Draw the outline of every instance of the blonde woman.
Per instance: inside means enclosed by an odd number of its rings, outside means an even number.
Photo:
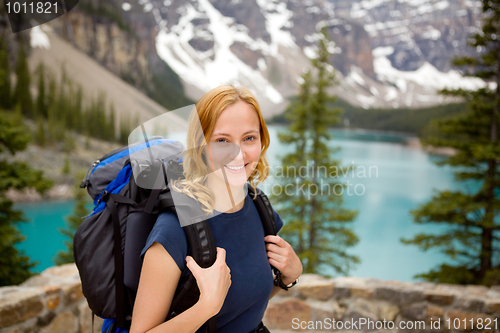
[[[190,120],[187,143],[187,153],[184,157],[184,169],[185,179],[174,184],[174,189],[197,200],[207,215],[218,211],[208,220],[217,246],[217,259],[211,267],[203,269],[191,258],[186,236],[176,215],[170,212],[163,212],[159,217],[143,251],[143,265],[130,329],[130,333],[157,332],[193,333],[204,331],[202,327],[213,315],[217,317],[217,333],[269,332],[260,324],[269,300],[281,289],[273,285],[273,276],[269,263],[281,271],[283,284],[295,282],[302,272],[301,262],[289,244],[278,236],[264,236],[264,230],[254,203],[244,190],[244,185],[248,182],[253,188],[268,176],[266,153],[270,143],[269,134],[256,99],[246,88],[224,85],[211,90],[202,97],[196,105],[197,116]],[[178,284],[183,282],[190,271],[195,276],[201,295],[195,305],[169,320],[165,321]],[[277,228],[281,229],[283,222],[274,210]],[[231,158],[227,158],[229,149]]]

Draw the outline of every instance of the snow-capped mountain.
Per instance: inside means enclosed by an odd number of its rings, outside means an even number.
[[[463,77],[451,67],[449,60],[456,55],[471,54],[481,50],[473,50],[467,46],[467,36],[481,28],[479,0],[109,0],[132,31],[136,39],[131,43],[125,33],[119,33],[116,22],[102,28],[102,20],[87,16],[83,17],[71,12],[63,17],[67,25],[54,28],[77,46],[119,75],[126,73],[136,82],[143,81],[151,86],[150,76],[161,69],[160,62],[165,62],[182,80],[186,93],[195,100],[208,90],[220,84],[237,82],[251,88],[261,103],[267,117],[284,111],[289,96],[296,94],[300,75],[311,65],[308,58],[315,57],[319,28],[326,24],[332,40],[332,64],[337,69],[339,84],[334,91],[350,103],[364,107],[420,107],[444,102],[444,97],[436,94],[436,90],[445,87],[462,87],[469,88],[485,85],[481,80]],[[96,0],[81,0],[90,3]]]
[[[480,26],[478,1],[467,0],[292,0],[140,0],[138,3],[124,2],[121,8],[126,12],[133,11],[153,14],[158,30],[155,44],[159,56],[190,86],[202,92],[225,82],[239,82],[251,87],[269,108],[275,105],[276,112],[282,109],[285,98],[296,91],[298,78],[309,65],[306,57],[314,57],[318,29],[325,23],[335,44],[333,65],[338,70],[341,84],[336,90],[345,99],[354,104],[366,107],[382,107],[421,106],[442,102],[444,97],[435,95],[436,89],[447,87],[473,87],[485,84],[480,80],[462,77],[450,67],[450,56],[473,53],[466,45],[468,35],[478,30]]]

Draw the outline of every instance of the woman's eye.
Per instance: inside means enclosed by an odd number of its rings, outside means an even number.
[[[250,136],[245,139],[248,141],[252,141],[256,138],[254,136]]]
[[[219,138],[219,139],[214,140],[219,143],[225,142],[229,142],[227,140],[223,138]]]

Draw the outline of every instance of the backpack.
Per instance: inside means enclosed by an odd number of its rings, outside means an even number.
[[[160,212],[167,210],[177,213],[168,184],[161,189],[152,189],[141,187],[136,180],[147,176],[156,180],[169,174],[169,178],[183,176],[181,153],[184,147],[180,142],[156,137],[112,151],[93,163],[89,168],[80,186],[86,189],[94,201],[94,210],[80,225],[74,236],[74,259],[80,275],[83,293],[94,315],[104,318],[116,318],[116,327],[129,329],[142,265],[140,254]],[[200,267],[208,268],[216,261],[216,245],[207,220],[183,227],[194,258]],[[177,288],[166,320],[174,317],[194,305],[200,296],[195,277],[189,272],[189,277],[181,289]],[[258,187],[256,196],[252,187],[248,185],[248,193],[254,201],[263,225],[265,235],[276,235],[276,227],[272,207],[266,195]],[[150,157],[149,166],[138,168],[130,162],[130,153],[147,152]],[[208,333],[215,332],[216,322],[214,315],[204,326]],[[280,274],[275,268],[271,266],[275,273]]]

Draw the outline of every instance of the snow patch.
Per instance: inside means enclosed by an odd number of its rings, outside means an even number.
[[[352,85],[354,83],[355,83],[361,86],[367,86],[367,85],[365,81],[360,74],[360,72],[363,72],[359,68],[355,66],[351,66],[351,70],[347,76],[346,79],[346,81]]]
[[[384,97],[385,101],[390,101],[396,99],[398,96],[398,90],[396,88],[392,87],[388,87],[387,90],[387,91]]]
[[[198,0],[199,8],[195,9],[190,3],[186,4],[182,10],[184,13],[177,25],[173,26],[169,32],[166,28],[161,29],[156,38],[156,46],[158,54],[173,70],[187,82],[197,87],[203,91],[207,91],[219,85],[231,83],[237,85],[245,85],[252,91],[276,104],[280,103],[284,100],[282,96],[263,76],[259,70],[255,70],[238,58],[230,49],[231,45],[235,42],[243,42],[248,48],[262,50],[263,54],[277,53],[277,44],[274,51],[270,46],[260,39],[256,41],[249,37],[246,28],[240,25],[235,25],[233,19],[224,16],[207,0]],[[214,48],[205,52],[196,51],[188,42],[195,36],[214,40]],[[213,37],[203,31],[194,27],[191,21],[196,18],[209,18],[208,30],[212,32]],[[267,67],[264,59],[258,59],[258,65],[261,70]],[[215,55],[214,60],[209,58]]]
[[[289,26],[289,22],[293,16],[293,12],[286,8],[286,3],[278,0],[256,0],[261,9],[266,20],[266,31],[270,34],[272,43],[271,47],[277,52],[278,45],[282,45],[288,47],[293,48],[297,47],[294,38],[289,31],[282,30],[283,27]]]
[[[385,46],[387,47],[379,47],[372,50],[372,54],[374,58],[388,56],[394,53],[394,48],[390,46]]]
[[[310,47],[308,46],[303,48],[304,53],[308,58],[313,59],[317,58],[317,51],[315,45]]]
[[[441,32],[438,30],[431,26],[429,26],[427,31],[426,31],[421,34],[422,38],[428,39],[437,40],[441,37]]]
[[[360,94],[356,94],[356,98],[360,101],[361,105],[364,109],[368,109],[369,108],[376,102],[376,98],[373,96],[367,96]]]
[[[130,11],[131,7],[131,5],[129,3],[125,2],[122,4],[122,9],[125,11]]]
[[[374,56],[374,70],[380,80],[394,84],[398,87],[401,92],[406,92],[409,83],[412,82],[423,87],[429,87],[437,90],[447,88],[452,89],[461,88],[469,90],[474,90],[485,86],[485,82],[478,78],[462,77],[458,71],[452,70],[446,73],[441,72],[428,62],[424,63],[420,68],[414,71],[401,71],[393,67],[390,61],[386,56],[388,52],[386,48],[376,48],[372,53]]]
[[[257,63],[258,66],[260,70],[264,71],[268,68],[267,67],[265,59],[261,58],[260,57]]]
[[[48,37],[46,33],[41,30],[40,26],[34,26],[30,31],[30,44],[32,48],[38,47],[48,49],[50,49],[50,42]]]

